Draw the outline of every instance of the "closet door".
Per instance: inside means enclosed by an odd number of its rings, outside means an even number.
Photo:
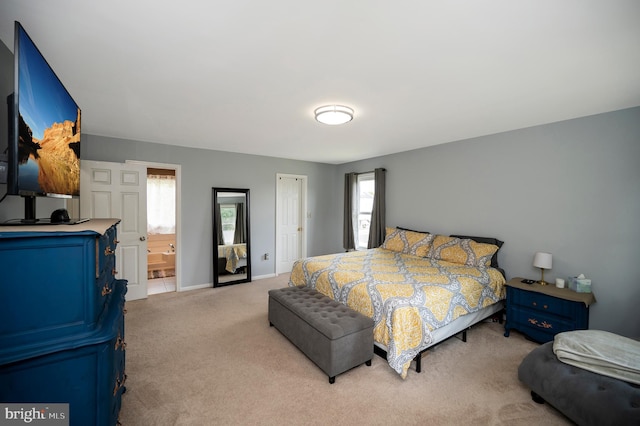
[[[291,271],[295,261],[306,256],[306,229],[304,220],[306,208],[306,176],[286,175],[278,174],[277,179],[276,256],[276,274],[287,273]]]

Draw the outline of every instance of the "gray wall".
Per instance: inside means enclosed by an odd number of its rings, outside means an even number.
[[[547,281],[583,273],[590,278],[597,301],[590,309],[590,327],[612,331],[629,336],[640,336],[640,317],[637,312],[640,301],[640,173],[640,107],[467,140],[342,165],[337,169],[340,175],[350,171],[363,172],[379,167],[387,168],[387,224],[446,234],[456,233],[496,237],[506,242],[499,253],[499,262],[506,270],[507,278],[518,276],[539,279],[540,271],[531,265],[535,251],[546,251],[553,254],[553,269],[544,273]],[[335,196],[333,204],[341,204],[341,198]],[[339,181],[334,189],[340,193],[342,187]]]
[[[182,148],[145,142],[117,139],[83,134],[82,159],[115,162],[134,160],[181,165],[182,180],[181,189],[182,198],[181,209],[182,215],[179,231],[181,235],[181,274],[183,287],[196,286],[213,282],[212,255],[213,251],[212,228],[212,187],[237,188],[250,188],[250,220],[252,273],[255,277],[275,274],[276,174],[282,173],[308,176],[308,194],[307,207],[312,217],[307,219],[308,239],[308,256],[327,253],[331,246],[331,237],[323,230],[332,228],[331,206],[324,201],[331,199],[337,177],[334,166],[325,164],[190,148]],[[269,260],[262,259],[263,253],[271,253]]]

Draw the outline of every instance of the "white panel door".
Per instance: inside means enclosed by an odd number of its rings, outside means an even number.
[[[80,207],[81,217],[96,218],[121,218],[118,228],[118,244],[116,252],[116,278],[128,280],[127,300],[133,300],[147,297],[147,267],[146,214],[146,167],[138,164],[101,162],[81,160],[81,182]]]
[[[305,256],[304,244],[306,232],[303,219],[305,208],[304,195],[306,183],[306,176],[277,175],[277,213],[276,258],[276,274],[285,273],[290,272],[295,261]]]

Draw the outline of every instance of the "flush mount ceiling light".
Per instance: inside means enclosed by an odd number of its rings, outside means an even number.
[[[337,105],[328,105],[317,108],[314,112],[316,120],[321,123],[331,125],[337,125],[344,124],[352,120],[354,111],[353,109],[345,106]]]

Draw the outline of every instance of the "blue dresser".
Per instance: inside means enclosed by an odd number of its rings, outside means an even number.
[[[69,403],[69,425],[113,425],[117,423],[125,380],[124,306],[127,281],[115,279],[115,259],[117,219],[94,219],[83,224],[73,225],[18,227],[0,227],[0,403]]]

